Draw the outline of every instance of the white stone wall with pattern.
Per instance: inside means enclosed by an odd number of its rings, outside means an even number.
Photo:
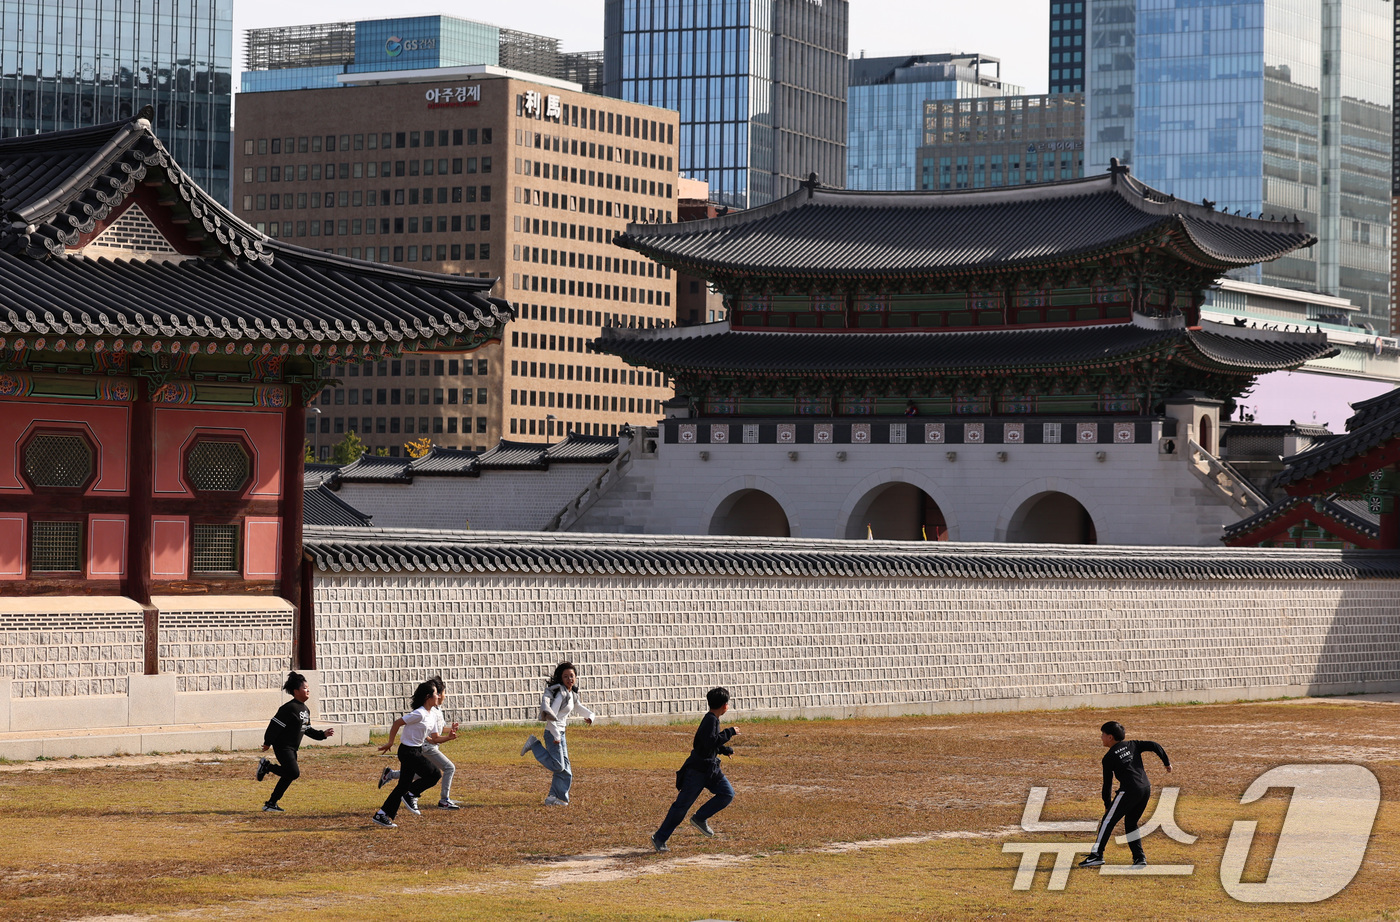
[[[317,645],[324,713],[333,719],[385,725],[404,710],[415,683],[439,673],[448,681],[451,719],[477,723],[532,720],[544,678],[559,658],[578,665],[584,700],[610,721],[661,722],[701,712],[704,690],[722,684],[733,691],[737,714],[841,716],[1220,700],[1400,690],[1400,580],[1268,581],[999,580],[739,578],[700,576],[608,577],[550,573],[499,574],[318,572],[316,578]]]

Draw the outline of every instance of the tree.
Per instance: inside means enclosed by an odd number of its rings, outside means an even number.
[[[348,430],[344,438],[332,447],[332,456],[335,463],[341,465],[351,464],[358,460],[366,451],[367,447],[353,428]]]
[[[309,440],[304,440],[304,461],[307,463],[315,463],[317,460],[313,446]]]
[[[416,459],[422,457],[430,453],[433,447],[430,436],[424,436],[416,440],[404,444],[405,451],[409,458]]]
[[[374,454],[377,457],[388,457],[389,453],[388,448],[382,446],[375,449]]]

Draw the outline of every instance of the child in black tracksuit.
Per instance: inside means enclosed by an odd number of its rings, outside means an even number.
[[[1142,761],[1142,752],[1154,752],[1171,774],[1172,768],[1168,755],[1160,745],[1151,741],[1125,741],[1125,728],[1115,720],[1101,726],[1101,741],[1108,750],[1102,759],[1103,779],[1102,796],[1106,812],[1100,823],[1093,850],[1081,863],[1079,867],[1097,867],[1104,864],[1103,855],[1108,840],[1119,819],[1123,819],[1134,861],[1132,867],[1146,867],[1145,856],[1140,839],[1132,835],[1138,830],[1138,823],[1150,797],[1151,788]],[[1119,791],[1111,796],[1113,777],[1118,779]]]
[[[284,691],[292,695],[292,699],[283,705],[271,720],[265,732],[262,752],[272,748],[277,761],[273,762],[264,757],[260,759],[256,775],[257,780],[261,782],[268,773],[279,775],[279,781],[263,808],[263,812],[284,812],[278,802],[289,786],[299,777],[298,752],[303,735],[321,741],[334,735],[334,727],[321,731],[310,726],[310,713],[305,703],[309,697],[309,690],[305,677],[292,671],[283,686]]]
[[[650,841],[657,852],[669,851],[666,843],[702,790],[708,789],[715,795],[691,817],[690,823],[705,836],[712,838],[715,834],[708,824],[708,819],[728,806],[734,798],[734,790],[720,768],[719,754],[732,755],[733,751],[726,743],[739,732],[733,727],[720,730],[719,719],[728,711],[729,693],[726,688],[718,687],[707,692],[708,711],[695,733],[692,752],[677,775],[678,794],[662,824]]]

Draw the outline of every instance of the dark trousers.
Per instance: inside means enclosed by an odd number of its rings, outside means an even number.
[[[276,805],[290,785],[299,778],[300,774],[298,763],[298,750],[292,747],[280,745],[273,745],[273,752],[276,762],[268,766],[268,771],[280,777],[267,803]]]
[[[734,800],[735,791],[720,769],[711,774],[693,769],[688,769],[683,777],[682,784],[677,796],[655,836],[656,840],[664,843],[684,819],[686,813],[702,791],[708,789],[714,795],[694,814],[695,818],[703,822],[727,807]]]
[[[396,785],[380,809],[392,819],[396,817],[401,802],[405,794],[411,794],[416,797],[439,782],[442,772],[423,755],[422,747],[401,745],[397,753],[400,763],[400,776]]]
[[[1138,830],[1139,822],[1150,797],[1150,789],[1139,791],[1120,789],[1108,806],[1100,823],[1092,854],[1102,857],[1107,844],[1119,819],[1123,820],[1126,833],[1131,834]],[[1129,844],[1133,858],[1137,860],[1145,858],[1140,839],[1133,838]]]

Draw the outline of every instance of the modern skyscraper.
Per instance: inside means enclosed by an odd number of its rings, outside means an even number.
[[[1091,4],[1081,0],[1052,0],[1050,8],[1049,93],[1054,94],[1083,92],[1086,55],[1085,41],[1086,31],[1086,10]]]
[[[611,96],[680,112],[680,170],[708,183],[713,201],[740,207],[754,207],[788,194],[813,171],[826,185],[841,186],[846,177],[848,2],[844,0],[605,0],[605,92]]]
[[[148,104],[155,110],[154,130],[184,169],[209,193],[225,204],[229,199],[232,73],[232,0],[5,0],[0,5],[0,137],[12,137],[96,125],[129,118]]]
[[[334,88],[239,94],[234,211],[258,230],[287,242],[416,271],[499,279],[495,292],[519,311],[506,337],[472,354],[410,354],[347,372],[346,381],[322,392],[308,437],[322,454],[353,429],[367,445],[398,454],[405,443],[425,438],[442,447],[483,450],[502,439],[545,442],[569,432],[616,436],[620,425],[652,425],[672,392],[661,375],[635,370],[613,356],[598,356],[588,346],[605,326],[654,327],[674,324],[676,280],[672,271],[611,244],[633,222],[674,222],[677,212],[676,113],[582,92],[578,85],[480,64],[424,71],[413,69],[354,75]]]
[[[850,59],[849,68],[846,188],[860,190],[910,190],[919,188],[919,166],[916,151],[924,142],[926,101],[1021,94],[1022,88],[1004,84],[1000,78],[1000,59],[978,54],[932,54],[926,55]]]
[[[1002,97],[986,99],[929,100],[925,106],[927,128],[923,145],[917,152],[920,190],[947,190],[1009,186],[1075,179],[1084,177],[1083,94],[1060,94]]]
[[[1383,0],[1307,0],[1302,4],[1268,0],[1185,6],[1174,0],[1105,0],[1093,4],[1087,124],[1088,172],[1104,170],[1111,156],[1128,163],[1141,180],[1178,198],[1254,214],[1297,215],[1319,239],[1318,245],[1237,274],[1241,279],[1347,297],[1377,329],[1388,329],[1393,38],[1393,7]]]

